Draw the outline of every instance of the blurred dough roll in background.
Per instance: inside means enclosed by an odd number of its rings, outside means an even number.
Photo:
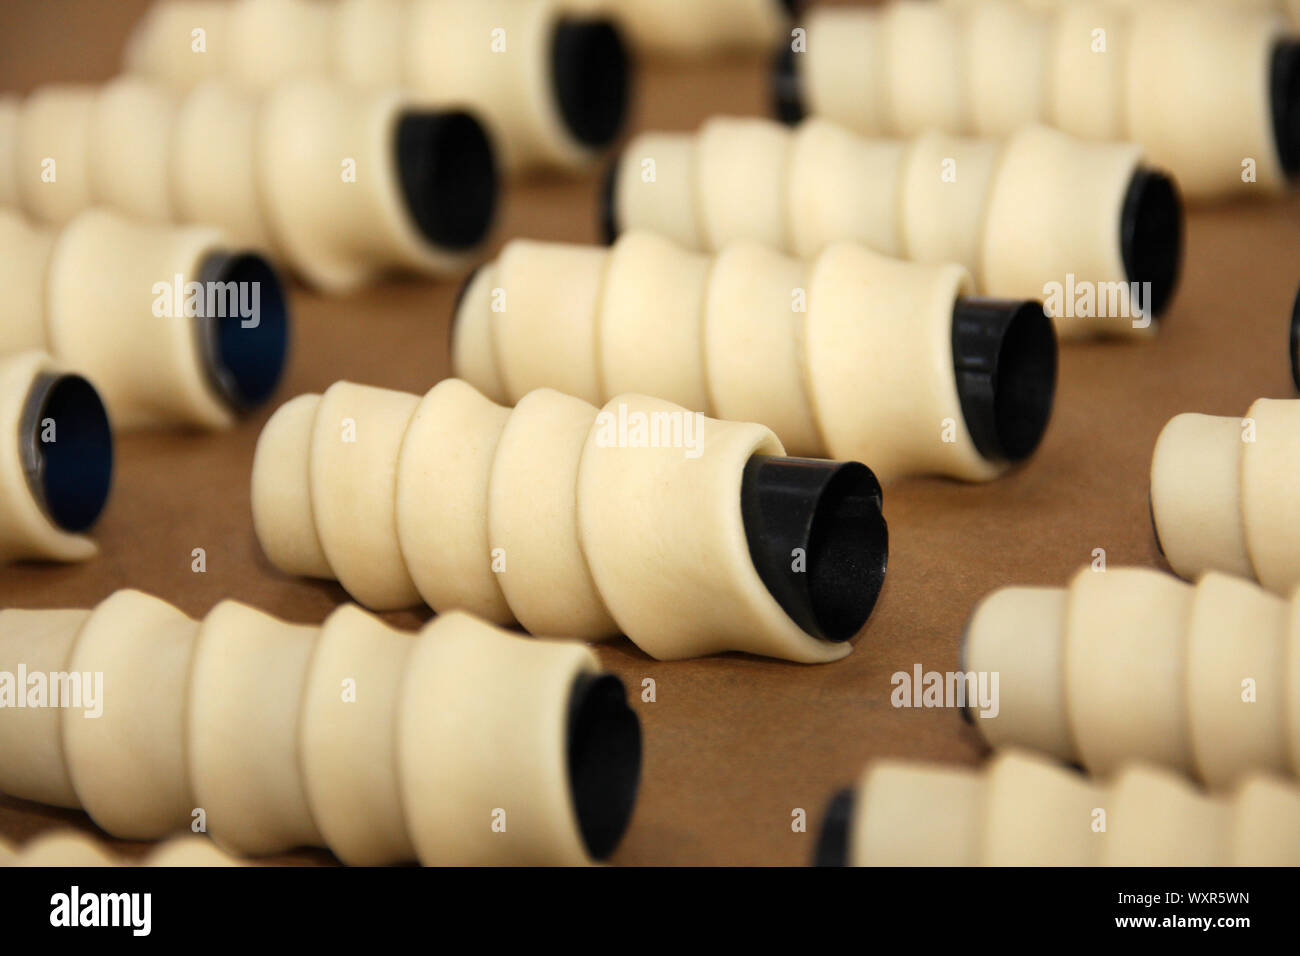
[[[127,76],[102,86],[64,85],[42,87],[23,100],[0,100],[0,204],[17,205],[38,222],[62,225],[91,205],[104,205],[146,221],[194,223],[222,228],[233,242],[272,254],[307,282],[329,292],[348,292],[394,269],[436,275],[462,273],[489,231],[495,213],[498,187],[492,148],[479,123],[466,113],[419,109],[395,91],[370,93],[320,80],[291,81],[256,94],[215,81],[178,96]]]
[[[911,136],[932,128],[954,134],[1003,136],[1032,123],[1046,122],[1084,139],[1130,141],[1141,146],[1152,163],[1172,171],[1188,197],[1281,193],[1300,172],[1300,40],[1276,11],[1235,8],[1231,3],[1194,3],[1160,0],[1115,4],[1103,0],[1034,4],[1005,0],[893,0],[877,7],[814,7],[804,19],[806,49],[785,43],[775,65],[774,86],[778,113],[791,122],[806,114],[823,116],[864,134]]]
[[[579,169],[591,162],[620,133],[629,107],[630,61],[619,32],[607,19],[567,15],[557,3],[542,0],[159,0],[136,28],[125,53],[125,70],[174,89],[189,89],[209,78],[222,77],[245,89],[268,90],[285,80],[312,75],[366,90],[404,89],[415,105],[426,108],[470,110],[488,127],[506,168],[553,167]]]

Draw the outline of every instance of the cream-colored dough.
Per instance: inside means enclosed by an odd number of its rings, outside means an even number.
[[[567,12],[611,16],[624,31],[635,48],[658,55],[696,58],[728,50],[765,51],[781,37],[787,18],[778,0],[692,0],[688,3],[671,4],[658,0],[559,0],[559,7]]]
[[[31,867],[104,867],[112,866],[191,867],[245,866],[250,864],[223,851],[210,840],[199,836],[177,836],[164,841],[139,860],[115,856],[108,847],[91,837],[73,830],[68,829],[47,832],[30,840],[19,849],[10,851],[0,844],[0,866]]]
[[[1006,588],[979,603],[968,626],[963,667],[970,672],[999,674],[999,715],[973,718],[977,728],[992,745],[1035,747],[1061,760],[1080,763],[1096,774],[1111,774],[1132,761],[1144,761],[1192,774],[1213,789],[1226,788],[1252,774],[1300,774],[1300,671],[1292,666],[1300,657],[1297,602],[1286,602],[1246,580],[1212,571],[1193,586],[1160,572],[1138,568],[1084,569],[1064,589]]]
[[[881,761],[868,770],[857,785],[855,813],[850,828],[849,865],[896,866],[969,866],[978,864],[979,821],[983,811],[980,781],[965,769],[930,766],[899,765]]]
[[[1155,164],[1171,169],[1189,197],[1204,198],[1256,191],[1279,193],[1286,187],[1273,135],[1268,79],[1273,45],[1285,35],[1284,19],[1267,10],[1237,11],[1219,5],[1153,0],[1131,5],[1070,3],[1039,10],[1014,2],[922,3],[899,1],[847,11],[812,10],[807,16],[808,52],[794,57],[807,113],[833,119],[865,134],[909,134],[932,128],[952,134],[1004,135],[1031,122],[1051,122],[1076,135],[1103,140],[1126,140],[1140,145]],[[1254,159],[1255,179],[1243,176],[1243,162]]]
[[[28,480],[20,450],[23,429],[30,426],[24,423],[29,397],[37,380],[45,374],[64,371],[50,357],[39,351],[26,351],[10,356],[0,356],[0,434],[7,438],[0,442],[0,565],[14,560],[35,559],[65,561],[82,561],[94,556],[98,550],[96,544],[86,535],[69,533],[56,525],[38,501]],[[43,423],[37,422],[35,427],[43,429]]]
[[[779,249],[788,248],[786,185],[788,177],[791,137],[785,129],[774,124],[716,117],[704,122],[696,135],[694,195],[700,206],[704,240],[707,248],[718,249],[737,239],[750,238]]]
[[[1155,529],[1168,562],[1177,573],[1190,579],[1210,569],[1256,578],[1263,586],[1288,596],[1300,583],[1300,400],[1258,399],[1241,419],[1182,414],[1168,421],[1156,443],[1151,466],[1151,500]]]
[[[46,328],[51,351],[70,366],[86,374],[99,388],[115,427],[133,428],[182,423],[221,429],[235,422],[234,410],[218,394],[200,362],[196,319],[184,314],[184,302],[172,302],[171,315],[155,316],[156,283],[167,283],[174,292],[176,275],[184,284],[198,280],[201,264],[208,256],[229,250],[219,230],[202,227],[163,227],[134,222],[98,209],[77,216],[55,239],[46,274]]]
[[[764,119],[713,118],[695,134],[643,133],[631,140],[618,165],[613,203],[615,225],[623,231],[655,231],[690,249],[718,252],[733,240],[756,240],[800,258],[814,258],[835,242],[854,241],[883,254],[924,262],[961,264],[974,275],[980,293],[1010,298],[1045,298],[1054,283],[1065,296],[1068,288],[1094,286],[1099,301],[1113,288],[1120,304],[1132,297],[1121,249],[1121,216],[1130,181],[1142,162],[1142,149],[1129,144],[1088,142],[1042,125],[1013,130],[1006,139],[969,139],[930,131],[911,139],[868,139],[816,116],[791,129]],[[1135,316],[1075,316],[1062,307],[1054,318],[1059,335],[1078,338],[1092,335],[1151,336],[1156,325],[1132,321]]]
[[[404,561],[397,525],[396,503],[399,456],[407,426],[419,403],[415,395],[340,381],[326,391],[311,419],[293,413],[294,422],[310,425],[311,438],[308,452],[309,500],[316,533],[331,572],[356,600],[368,607],[383,611],[417,604],[420,596]],[[274,462],[286,440],[294,452],[302,446],[284,422],[275,429],[268,423],[267,431],[275,444],[259,442],[253,470],[253,486],[263,483],[259,475],[259,462]],[[300,509],[289,509],[287,526],[279,515],[262,511],[257,527],[272,529],[273,538],[289,542],[288,532],[302,530]],[[296,468],[279,479],[303,480]],[[294,494],[293,487],[279,486],[278,495]]]
[[[423,600],[436,610],[466,609],[492,622],[508,625],[516,621],[496,580],[495,561],[489,538],[490,484],[497,445],[511,413],[459,379],[441,381],[420,400],[407,424],[397,459],[395,518],[404,563]]]
[[[411,102],[397,93],[366,93],[322,82],[303,81],[279,85],[264,100],[258,120],[255,162],[258,173],[258,194],[282,255],[313,284],[333,294],[351,291],[396,268],[432,275],[458,275],[468,267],[473,253],[448,251],[433,245],[419,233],[401,195],[394,153],[396,125]],[[344,179],[342,161],[356,161],[355,182]]]
[[[12,154],[0,157],[0,163],[11,163],[21,207],[37,221],[56,225],[65,224],[93,201],[91,166],[95,159],[90,152],[90,127],[96,104],[96,92],[93,87],[80,85],[45,86],[29,95],[20,106]]]
[[[528,364],[527,385],[570,390],[600,386],[596,400],[607,400],[620,390],[641,392],[731,420],[760,422],[772,428],[791,453],[866,461],[882,480],[915,473],[938,473],[969,480],[989,480],[1004,468],[979,456],[967,430],[957,395],[951,345],[952,312],[957,297],[973,292],[970,276],[959,266],[932,266],[894,261],[847,242],[832,246],[812,263],[789,259],[753,243],[735,243],[714,259],[686,251],[657,235],[636,231],[624,234],[609,251],[515,240],[490,269],[506,295],[506,312],[495,314],[478,278],[460,304],[456,321],[455,371],[476,385],[503,390],[506,401],[522,397],[501,358],[512,368]],[[580,363],[594,348],[600,373],[589,375]],[[574,356],[570,366],[527,359],[541,356]],[[483,348],[484,326],[490,328],[494,349]]]
[[[402,194],[395,152],[397,122],[416,106],[412,98],[390,91],[367,92],[321,79],[303,79],[276,84],[263,93],[250,93],[228,83],[208,81],[180,98],[129,75],[101,87],[46,87],[26,98],[8,122],[0,109],[0,169],[14,180],[15,201],[37,222],[62,225],[92,206],[104,206],[149,223],[182,222],[220,227],[233,241],[280,257],[310,284],[334,293],[351,291],[394,269],[442,276],[462,273],[472,260],[474,250],[452,250],[434,244],[419,231]],[[52,182],[43,177],[45,159],[55,159]]]
[[[137,27],[128,45],[127,70],[174,89],[189,90],[209,78],[221,77],[248,91],[268,91],[283,83],[304,78],[334,78],[358,90],[381,92],[403,88],[415,102],[435,108],[468,108],[487,123],[507,167],[583,168],[598,152],[577,141],[563,121],[552,89],[551,42],[562,13],[557,3],[510,0],[239,0],[215,6],[203,0],[159,0]],[[208,31],[206,53],[195,53],[192,30],[199,26]]]
[[[646,132],[639,134],[630,141],[617,160],[615,193],[612,198],[615,223],[618,228],[644,230],[657,233],[690,249],[707,249],[702,220],[702,204],[698,198],[697,145],[695,136],[688,133]]]
[[[759,425],[718,421],[643,395],[619,395],[601,409],[545,389],[528,394],[514,411],[494,404],[461,380],[446,380],[423,397],[337,382],[313,412],[310,397],[287,404],[271,418],[258,444],[252,478],[256,529],[270,560],[284,571],[316,573],[315,532],[330,570],[358,601],[377,608],[406,607],[422,597],[438,609],[473,608],[497,620],[594,640],[620,630],[650,655],[667,660],[733,649],[804,662],[832,660],[849,653],[850,645],[814,639],[793,623],[767,590],[751,560],[740,509],[742,471],[752,454],[784,455],[776,436]],[[340,416],[352,418],[357,442],[339,443]],[[310,473],[310,493],[301,488]]]
[[[520,240],[510,242],[494,265],[484,267],[462,303],[466,311],[473,309],[488,331],[495,374],[498,369],[502,393],[518,396],[543,386],[551,386],[590,402],[599,402],[602,391],[598,361],[596,324],[591,321],[601,300],[607,253],[604,249],[565,244]],[[467,335],[472,343],[479,337],[458,327],[455,338]],[[482,390],[489,395],[495,390],[489,378]],[[485,361],[477,366],[487,373]]]
[[[0,356],[27,350],[44,350],[48,348],[46,329],[46,285],[43,281],[56,236],[55,231],[33,224],[12,209],[0,209],[0,287],[6,291],[0,298]]]
[[[1172,771],[1139,763],[1126,765],[1110,782],[1095,782],[1042,757],[1013,750],[1000,753],[980,770],[899,760],[876,760],[855,787],[846,862],[850,865],[1116,866],[1257,866],[1300,865],[1300,789],[1264,775],[1251,776],[1229,794],[1207,796]]]
[[[705,298],[712,262],[708,257],[689,252],[653,234],[635,233],[616,243],[606,255],[603,289],[594,315],[600,370],[601,399],[623,392],[637,392],[667,399],[696,411],[712,413],[703,351]]]
[[[112,837],[155,840],[200,822],[224,850],[257,856],[301,845],[325,845],[348,863],[383,864],[417,859],[426,864],[581,864],[589,861],[570,795],[566,749],[569,693],[576,677],[598,669],[593,652],[575,643],[528,640],[459,612],[438,617],[415,636],[399,632],[352,606],[341,607],[320,627],[287,624],[234,601],[223,602],[199,622],[140,592],[120,591],[91,611],[0,611],[0,671],[56,672],[96,667],[104,687],[103,715],[94,719],[73,708],[0,708],[0,789],[23,798],[82,808]],[[189,843],[158,849],[173,865],[221,857]],[[492,828],[498,808],[506,814],[505,835]]]

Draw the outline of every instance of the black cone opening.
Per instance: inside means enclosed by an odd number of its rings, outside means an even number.
[[[80,375],[45,373],[37,377],[28,393],[20,423],[22,460],[28,484],[36,500],[54,524],[71,533],[82,532],[91,526],[103,511],[110,490],[113,466],[112,432],[105,406],[93,386]]]
[[[854,791],[847,788],[839,791],[832,797],[825,812],[815,851],[813,865],[819,867],[844,867],[849,865],[849,843],[852,819],[855,807]]]
[[[567,731],[568,774],[574,810],[585,845],[592,859],[601,860],[610,855],[627,829],[635,802],[639,783],[642,748],[640,723],[636,713],[628,706],[623,683],[615,675],[584,673],[576,678],[570,692]]]
[[[1274,134],[1280,163],[1287,177],[1294,178],[1300,176],[1300,38],[1278,42],[1273,51],[1270,67],[1270,94]]]
[[[408,112],[399,119],[396,130],[396,158],[401,189],[409,214],[421,234],[432,243],[453,250],[469,249],[479,243],[487,236],[495,214],[499,189],[497,165],[494,150],[482,125],[466,112]]]
[[[1176,184],[1169,176],[1154,169],[1138,167],[1128,185],[1121,213],[1121,254],[1129,283],[1150,283],[1150,288],[1140,284],[1140,300],[1144,312],[1156,318],[1164,313],[1177,286],[1182,259],[1184,210]]]
[[[620,159],[617,155],[611,160],[603,177],[598,202],[598,227],[601,239],[605,245],[612,245],[618,237],[620,229],[617,219],[616,204]]]
[[[566,18],[557,22],[552,41],[552,78],[554,93],[562,119],[573,137],[584,146],[599,148],[606,146],[616,138],[626,120],[630,86],[630,58],[620,32],[607,20]]]
[[[1293,305],[1290,322],[1289,337],[1289,347],[1291,370],[1293,382],[1298,390],[1300,390],[1300,289],[1298,289]]]
[[[952,323],[952,347],[957,390],[965,423],[978,452],[989,461],[1021,462],[1036,449],[1046,429],[1053,403],[1057,368],[1057,343],[1052,323],[1039,302],[965,297],[955,301]]]
[[[796,54],[787,38],[772,56],[770,70],[771,94],[774,114],[781,122],[792,125],[796,124],[805,118],[806,114],[803,98],[803,89],[796,62]]]
[[[751,559],[765,586],[791,619],[813,638],[836,642],[849,640],[865,625],[884,583],[888,556],[888,529],[882,513],[882,490],[873,473],[862,463],[754,455],[747,463],[742,476],[741,502],[742,516]]]
[[[270,398],[281,378],[288,355],[289,319],[286,290],[279,276],[267,260],[255,253],[215,253],[206,257],[199,268],[199,278],[205,293],[203,307],[198,319],[200,356],[212,385],[230,406],[241,411],[256,407]]]

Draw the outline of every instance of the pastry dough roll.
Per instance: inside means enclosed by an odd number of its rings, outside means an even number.
[[[118,77],[99,90],[90,122],[88,141],[89,172],[95,201],[144,221],[164,223],[175,220],[170,184],[171,137],[175,128],[177,104],[168,92],[132,77]]]
[[[599,381],[604,396],[633,391],[660,397],[697,411],[711,411],[703,350],[705,299],[712,262],[708,257],[688,252],[651,233],[636,233],[627,236],[609,251],[596,326],[596,340],[599,353]],[[665,322],[665,310],[670,310],[675,319]]]
[[[504,167],[512,169],[543,165],[581,169],[615,138],[622,126],[627,106],[629,63],[621,37],[608,21],[563,17],[553,2],[519,3],[514,0],[408,0],[406,33],[398,55],[403,58],[405,83],[419,102],[436,106],[467,105],[485,121],[501,151]]]
[[[397,455],[395,512],[397,533],[405,568],[423,600],[439,611],[466,609],[492,622],[508,625],[516,621],[498,583],[489,535],[489,488],[497,446],[510,413],[461,380],[449,379],[437,384],[419,402],[409,420]]]
[[[341,605],[324,621],[308,668],[298,720],[301,771],[309,810],[326,844],[342,862],[352,865],[384,865],[415,859],[399,785],[396,727],[402,681],[415,640],[351,605]]]
[[[1264,775],[1249,778],[1230,794],[1208,797],[1172,771],[1139,763],[1126,766],[1111,782],[1093,783],[1071,770],[1023,752],[1009,750],[993,758],[982,771],[897,760],[876,760],[854,790],[841,793],[826,817],[817,853],[821,865],[1025,865],[1212,866],[1295,865],[1300,858],[1293,835],[1300,832],[1300,790]]]
[[[1300,697],[1300,686],[1285,670],[1290,618],[1286,602],[1241,579],[1213,572],[1202,577],[1195,589],[1186,636],[1186,695],[1192,704],[1188,709],[1192,754],[1198,777],[1211,787],[1223,787],[1252,771],[1287,772],[1289,762],[1286,711],[1288,699]]]
[[[419,603],[419,593],[404,560],[397,524],[396,502],[399,459],[405,433],[420,401],[414,395],[339,381],[324,393],[312,420],[308,467],[311,511],[319,542],[332,574],[356,600],[375,611],[402,608]],[[259,455],[275,456],[279,443],[258,448]],[[301,533],[296,522],[280,525],[285,535]],[[286,426],[284,442],[290,441]],[[254,475],[260,467],[255,459]]]
[[[46,326],[51,350],[63,361],[91,376],[100,388],[115,424],[128,428],[185,422],[209,428],[226,427],[234,423],[236,412],[269,398],[282,370],[286,347],[286,312],[280,280],[261,257],[230,253],[220,232],[202,227],[169,228],[136,223],[97,209],[82,214],[58,235],[47,271]]]
[[[1282,781],[1265,777],[1255,777],[1245,782],[1239,789],[1233,810],[1230,843],[1233,864],[1243,866],[1295,866],[1293,848],[1300,845],[1300,792]]]
[[[162,843],[145,858],[144,865],[152,867],[194,867],[243,866],[250,865],[241,859],[225,853],[209,839],[196,836],[177,836]]]
[[[1084,567],[1070,582],[1065,623],[1064,677],[1067,712],[1080,761],[1096,774],[1112,773],[1130,759],[1144,759],[1183,770],[1191,770],[1192,744],[1188,716],[1191,701],[1185,680],[1189,665],[1187,639],[1193,605],[1193,588],[1163,573],[1141,568],[1111,568],[1100,573]]]
[[[1266,587],[1287,594],[1300,584],[1300,543],[1294,529],[1300,527],[1300,501],[1295,500],[1294,485],[1300,470],[1300,401],[1259,399],[1247,411],[1247,420],[1253,424],[1253,441],[1243,441],[1240,477],[1241,516],[1246,546],[1259,581]]]
[[[27,669],[58,676],[70,666],[101,666],[109,693],[100,728],[75,728],[76,716],[56,706],[0,707],[0,787],[27,798],[86,808],[114,837],[153,837],[201,822],[221,845],[251,854],[272,853],[302,845],[327,845],[345,862],[375,864],[418,859],[425,864],[570,864],[608,857],[626,828],[640,781],[640,726],[618,678],[597,671],[594,654],[578,643],[528,640],[461,613],[442,615],[417,635],[401,634],[351,606],[338,609],[322,627],[291,625],[234,602],[222,602],[201,623],[137,592],[119,592],[93,611],[0,611],[0,668],[15,667],[25,688]],[[178,855],[196,862],[219,855],[194,848]],[[150,684],[148,692],[116,694]]]
[[[491,469],[487,515],[493,562],[499,555],[502,565],[495,577],[512,612],[529,632],[540,634],[562,633],[586,640],[599,640],[618,633],[618,626],[605,607],[586,562],[578,522],[578,472],[587,437],[596,418],[597,408],[581,400],[546,388],[524,395],[501,431]]]
[[[986,239],[984,226],[995,174],[998,170],[1001,148],[994,141],[964,140],[929,132],[913,141],[906,152],[899,181],[899,220],[907,259],[929,263],[957,263],[973,274],[980,274]],[[995,283],[991,286],[1009,294],[1022,295],[1025,288],[1003,288]],[[1042,293],[1036,288],[1030,295],[1034,298]]]
[[[312,0],[238,0],[231,5],[224,27],[226,43],[219,55],[224,72],[243,87],[252,90],[266,90],[283,81],[306,75],[325,75],[332,67],[336,53],[336,13],[339,7],[338,3],[319,3]]]
[[[14,175],[22,208],[33,218],[44,223],[62,225],[91,204],[93,195],[91,168],[94,159],[90,153],[92,120],[96,104],[96,90],[79,84],[41,87],[26,98],[20,109],[13,154],[0,160],[14,163]]]
[[[1150,1],[1141,4],[1071,3],[1040,11],[1024,5],[986,2],[962,4],[898,2],[831,13],[816,11],[808,18],[809,45],[806,54],[779,52],[772,77],[778,114],[788,121],[819,114],[865,134],[918,133],[929,128],[951,134],[1006,134],[1027,123],[1047,120],[1074,134],[1099,141],[1129,141],[1140,145],[1157,165],[1174,171],[1188,195],[1205,199],[1259,188],[1275,194],[1300,172],[1300,42],[1286,36],[1280,18],[1265,10],[1238,14],[1215,5]],[[837,33],[835,41],[814,43],[814,39]]]
[[[983,817],[978,826],[981,841],[979,864],[993,866],[1091,866],[1101,862],[1108,833],[1095,831],[1091,825],[1100,797],[1098,789],[1081,776],[1062,772],[1054,761],[1005,750],[991,759],[984,773]]]
[[[892,3],[881,8],[882,91],[885,103],[883,133],[907,136],[916,135],[932,128],[958,133],[971,131],[971,113],[963,83],[968,71],[960,21],[940,4],[920,3]]]
[[[1112,0],[1073,0],[1052,9],[1051,38],[1044,44],[1053,67],[1047,71],[1046,120],[1070,134],[1092,141],[1123,141],[1128,130],[1125,102],[1125,86],[1127,55],[1130,38],[1125,28],[1127,14]]]
[[[0,298],[0,356],[28,350],[44,350],[48,348],[45,326],[46,304],[46,284],[44,280],[56,233],[28,221],[16,212],[8,209],[0,209],[0,283],[6,294]]]
[[[889,105],[887,97],[885,39],[881,17],[857,9],[822,6],[806,18],[807,54],[795,53],[789,57],[787,74],[792,86],[800,73],[804,76],[810,112],[860,133],[878,133],[890,128]],[[798,93],[787,106],[792,119],[802,118],[805,111]]]
[[[1177,574],[1191,580],[1210,567],[1248,578],[1255,577],[1247,548],[1241,508],[1241,481],[1245,426],[1240,419],[1187,413],[1174,416],[1163,428],[1155,444],[1150,475],[1151,511],[1161,552]]]
[[[255,452],[251,483],[251,510],[256,536],[271,563],[286,573],[326,578],[334,576],[317,532],[310,489],[310,466],[314,424],[321,401],[320,394],[303,394],[285,403],[270,418],[260,434]]]
[[[1243,185],[1243,160],[1254,159],[1257,186],[1269,192],[1282,192],[1288,179],[1279,154],[1278,134],[1295,137],[1274,127],[1273,102],[1268,88],[1273,52],[1282,35],[1281,22],[1269,15],[1226,16],[1217,11],[1146,6],[1134,10],[1129,21],[1125,60],[1127,137],[1143,145],[1155,163],[1175,169],[1184,188],[1194,196],[1230,193]]]
[[[625,228],[643,229],[663,235],[688,249],[701,250],[708,248],[703,227],[698,187],[699,179],[696,136],[686,133],[639,133],[615,160],[611,170],[606,201],[608,226],[606,240],[611,244]]]
[[[500,314],[493,305],[500,301],[498,270],[494,262],[477,267],[463,285],[456,301],[456,311],[450,324],[450,353],[452,365],[462,377],[470,381],[487,397],[499,403],[508,403],[510,398],[498,370],[493,322]]]
[[[1023,11],[1014,5],[996,0],[985,0],[972,9],[965,23],[962,51],[967,70],[966,80],[970,104],[969,127],[984,136],[1005,137],[1023,127],[1047,120],[1048,82],[1054,71],[1049,57],[1051,24],[1047,17]]]
[[[0,865],[31,867],[107,867],[119,865],[106,849],[87,836],[70,831],[60,831],[39,836],[29,841],[11,861],[0,858]]]
[[[74,809],[80,803],[63,757],[63,722],[61,709],[52,706],[50,675],[66,674],[72,647],[91,612],[80,610],[36,611],[0,609],[0,672],[10,675],[13,704],[0,711],[0,790],[19,798]]]
[[[896,262],[849,244],[835,244],[820,256],[812,268],[804,336],[805,359],[811,372],[808,382],[812,405],[832,457],[868,461],[882,481],[913,472],[940,472],[971,480],[988,480],[1005,467],[982,457],[975,448],[963,418],[955,382],[950,317],[955,299],[974,290],[971,278],[959,265],[923,267]],[[947,429],[955,440],[943,440]]]
[[[1148,316],[1162,314],[1176,285],[1181,256],[1182,234],[1181,206],[1171,181],[1143,169],[1139,147],[1083,143],[1044,127],[1032,127],[1011,138],[1004,149],[988,199],[982,238],[981,286],[1009,296],[1043,298],[1053,306],[1052,288],[1057,290],[1054,318],[1060,334],[1074,336],[1090,332],[1143,337],[1156,331]],[[1092,309],[1076,307],[1075,301],[1060,303],[1060,292],[1091,283],[1097,304]]]
[[[95,388],[81,376],[65,373],[43,353],[32,351],[0,359],[0,433],[9,437],[0,444],[0,563],[28,559],[83,561],[97,554],[96,544],[82,533],[95,523],[106,502],[110,488],[113,463],[113,438],[106,410]]]
[[[1190,789],[1181,777],[1165,769],[1138,765],[1125,768],[1108,789],[1103,805],[1107,813],[1107,833],[1101,863],[1110,866],[1148,866],[1152,865],[1219,866],[1232,864],[1230,837],[1232,815],[1230,806]]]
[[[966,672],[998,674],[998,711],[992,715],[975,715],[967,704],[966,712],[992,746],[1021,745],[1045,752],[1062,761],[1071,762],[1077,758],[1067,710],[1065,679],[1065,630],[1068,593],[1065,588],[1001,588],[982,599],[972,614],[963,637],[961,671]]]
[[[963,642],[963,669],[1000,674],[998,716],[971,721],[993,746],[1029,746],[1086,766],[1092,773],[1109,774],[1131,761],[1144,760],[1190,773],[1212,788],[1223,789],[1255,772],[1295,773],[1300,691],[1292,665],[1300,657],[1296,608],[1248,581],[1211,571],[1193,587],[1162,573],[1140,568],[1112,568],[1101,573],[1087,568],[1078,573],[1067,590],[1007,588],[988,596],[976,607]],[[1048,644],[1055,637],[1064,654]]]
[[[1046,426],[1054,391],[1056,343],[1039,303],[967,298],[972,280],[962,267],[900,263],[847,243],[835,244],[810,264],[785,258],[752,242],[735,243],[714,259],[689,252],[654,234],[627,232],[611,249],[582,256],[571,246],[515,241],[489,269],[504,283],[501,315],[484,279],[473,280],[457,305],[455,369],[475,383],[517,398],[517,387],[502,373],[501,358],[528,367],[535,380],[569,392],[592,385],[605,397],[622,389],[660,397],[699,411],[767,424],[796,453],[873,461],[887,477],[930,470],[968,480],[988,480],[1034,451]],[[577,368],[590,347],[599,351],[599,372],[591,383]],[[566,279],[577,263],[583,268],[578,280]]]
[[[135,590],[120,590],[96,606],[83,623],[68,656],[67,671],[82,675],[83,682],[99,674],[103,697],[95,711],[69,709],[62,711],[62,755],[80,805],[102,829],[126,839],[157,839],[190,826],[196,798],[189,788],[185,726],[188,681],[199,625],[170,604]]]
[[[402,47],[409,5],[408,0],[338,0],[336,14],[336,40],[337,73],[345,83],[369,89],[396,88],[402,85],[402,58],[392,53]]]
[[[493,156],[479,124],[465,113],[413,113],[401,95],[372,95],[320,82],[300,81],[276,87],[263,106],[259,119],[256,161],[259,173],[259,193],[277,238],[289,259],[315,284],[336,294],[358,288],[384,269],[397,266],[434,274],[463,271],[469,260],[469,250],[484,237],[495,195]],[[356,164],[349,178],[349,162]]]
[[[822,119],[811,118],[796,128],[788,165],[789,251],[799,258],[813,258],[830,243],[841,240],[858,242],[886,255],[902,258],[905,249],[900,215],[900,186],[908,147],[904,141],[863,138]],[[640,222],[634,216],[625,221]]]
[[[581,676],[594,673],[598,664],[592,651],[579,645],[527,641],[484,628],[465,614],[454,613],[438,617],[422,634],[410,656],[397,715],[398,759],[402,767],[402,798],[408,814],[411,839],[421,860],[447,859],[470,865],[519,864],[578,865],[589,859],[575,802],[567,753],[570,691]]]
[[[764,422],[781,437],[791,455],[815,456],[824,446],[805,391],[802,338],[809,273],[806,263],[784,257],[757,243],[744,241],[731,244],[714,261],[706,292],[703,347],[711,407],[724,420]]]
[[[649,229],[691,248],[717,252],[729,241],[756,240],[802,258],[814,258],[835,242],[856,241],[878,252],[924,262],[956,262],[972,272],[981,292],[1014,298],[1056,296],[1059,332],[1073,336],[1107,332],[1149,336],[1151,323],[1133,314],[1139,304],[1156,316],[1164,311],[1176,286],[1182,255],[1182,205],[1177,186],[1168,175],[1144,163],[1139,147],[1117,142],[1089,143],[1044,126],[1028,126],[1006,140],[966,139],[930,130],[911,140],[866,139],[820,118],[808,119],[791,133],[771,121],[714,118],[696,134],[646,134],[634,139],[606,182],[601,200],[608,233]],[[743,166],[748,172],[738,180],[733,170]]]
[[[650,654],[671,658],[710,653],[719,647],[804,661],[834,659],[867,620],[884,580],[888,544],[879,484],[863,464],[786,458],[774,436],[761,426],[720,422],[662,400],[624,394],[599,413],[581,400],[545,390],[525,396],[517,411],[495,405],[460,379],[440,382],[424,398],[341,383],[328,390],[312,418],[309,399],[274,416],[253,463],[256,527],[267,530],[267,555],[285,571],[316,551],[305,529],[307,502],[329,569],[357,599],[378,608],[414,603],[413,586],[439,610],[476,607],[504,622],[557,623],[564,634],[597,638],[619,628]],[[313,431],[308,451],[309,493],[278,490],[275,483],[302,482],[303,444],[297,429]],[[647,593],[646,576],[659,583]],[[695,502],[684,513],[679,500]]]
[[[788,248],[786,184],[788,180],[791,135],[784,127],[759,119],[746,120],[716,117],[705,122],[697,134],[695,159],[696,197],[700,205],[702,231],[708,248],[717,249],[736,239],[752,238],[778,249]]]
[[[559,6],[564,10],[588,15],[604,14],[613,18],[638,50],[675,57],[699,57],[729,50],[762,50],[780,37],[782,28],[799,5],[789,0],[693,0],[688,4],[677,5],[665,4],[659,0],[561,0]]]
[[[597,324],[595,320],[604,294],[608,253],[602,248],[518,240],[508,244],[490,272],[495,283],[485,310],[484,288],[469,288],[457,314],[471,313],[481,323],[486,315],[496,371],[501,381],[503,393],[514,401],[543,384],[552,386],[590,402],[600,402],[602,388]]]
[[[182,99],[175,114],[168,168],[173,205],[179,221],[206,223],[220,227],[233,242],[278,253],[282,252],[273,234],[260,194],[257,145],[260,113],[258,100],[236,89],[226,81],[206,81]],[[214,142],[223,144],[223,148],[213,149]]]
[[[125,46],[124,65],[127,72],[139,74],[155,82],[176,90],[187,90],[223,72],[234,39],[229,28],[230,15],[235,5],[228,0],[156,0],[133,30]]]
[[[740,505],[742,471],[752,455],[784,455],[780,442],[763,426],[718,421],[645,396],[619,395],[603,406],[587,439],[578,474],[578,518],[588,564],[597,587],[615,621],[645,651],[661,661],[734,649],[804,662],[836,660],[849,652],[847,644],[819,641],[795,625],[764,585],[750,557]],[[664,440],[665,431],[680,427],[684,440],[678,445]],[[659,431],[657,447],[650,429]]]
[[[187,736],[189,775],[197,807],[204,811],[209,831],[220,846],[236,853],[254,855],[280,852],[302,845],[320,845],[323,841],[310,813],[299,762],[298,725],[308,667],[315,645],[318,628],[288,624],[241,604],[227,600],[216,606],[200,623],[188,690]]]
[[[868,769],[857,785],[847,864],[853,866],[970,866],[978,864],[985,791],[982,779],[971,770],[933,765],[898,765],[881,762]]]

